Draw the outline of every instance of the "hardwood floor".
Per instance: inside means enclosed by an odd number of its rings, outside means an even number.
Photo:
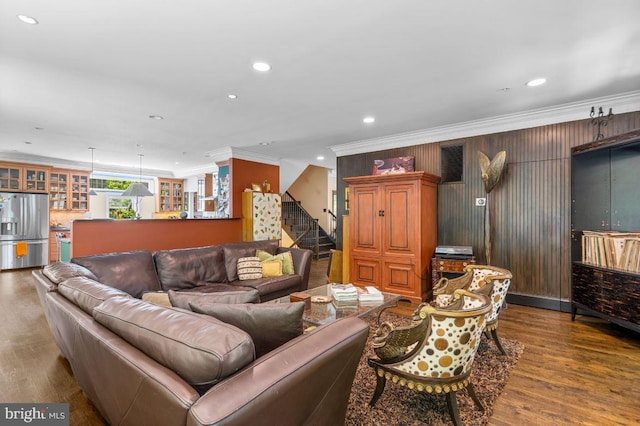
[[[519,340],[525,344],[525,350],[495,406],[489,425],[625,425],[640,424],[640,335],[592,317],[580,316],[572,323],[569,314],[515,305],[511,305],[501,314],[499,329],[501,337]],[[0,402],[70,402],[70,425],[99,425],[103,423],[99,415],[83,395],[73,378],[67,363],[60,355],[45,319],[33,282],[30,270],[0,272]],[[311,287],[326,283],[327,261],[313,261],[311,279]],[[416,306],[402,301],[395,311],[402,314],[410,314]]]

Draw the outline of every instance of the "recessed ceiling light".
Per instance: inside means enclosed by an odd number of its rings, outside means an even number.
[[[320,161],[321,161],[325,159],[325,157],[321,155],[320,155],[315,158]]]
[[[163,117],[159,115],[149,115],[149,118],[156,120],[163,120]]]
[[[272,68],[271,67],[268,63],[262,62],[257,62],[253,63],[253,69],[257,71],[264,72],[268,71]]]
[[[529,87],[534,87],[542,85],[546,83],[546,78],[537,78],[529,81],[525,84]]]
[[[375,122],[375,118],[370,116],[369,117],[365,117],[363,120],[364,123],[369,124],[373,123]]]
[[[259,145],[263,146],[267,146],[271,144],[271,142],[269,141],[262,141],[264,142],[260,142]]]
[[[233,94],[229,94],[226,96],[230,99],[237,99],[237,95]]]
[[[22,15],[21,14],[17,15],[17,17],[20,21],[26,24],[33,25],[37,25],[38,23],[37,19],[34,18],[26,15]]]

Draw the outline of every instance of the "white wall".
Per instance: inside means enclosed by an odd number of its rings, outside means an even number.
[[[329,201],[330,195],[328,179],[329,173],[329,169],[321,167],[310,165],[304,171],[293,183],[287,190],[296,200],[301,202],[301,206],[313,217],[318,219],[319,225],[329,233],[329,214],[322,209],[332,208]]]

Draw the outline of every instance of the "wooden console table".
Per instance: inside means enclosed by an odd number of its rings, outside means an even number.
[[[460,275],[464,273],[464,268],[470,264],[475,264],[475,257],[472,256],[470,259],[448,259],[437,257],[432,258],[431,262],[432,278],[432,287],[446,274],[456,274]]]

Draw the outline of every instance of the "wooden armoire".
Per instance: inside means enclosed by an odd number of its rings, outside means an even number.
[[[350,279],[353,284],[359,286],[374,286],[382,291],[398,294],[414,303],[420,303],[431,296],[430,261],[437,244],[437,187],[440,177],[424,172],[408,172],[408,173],[350,177],[344,179],[349,185],[349,257]]]

